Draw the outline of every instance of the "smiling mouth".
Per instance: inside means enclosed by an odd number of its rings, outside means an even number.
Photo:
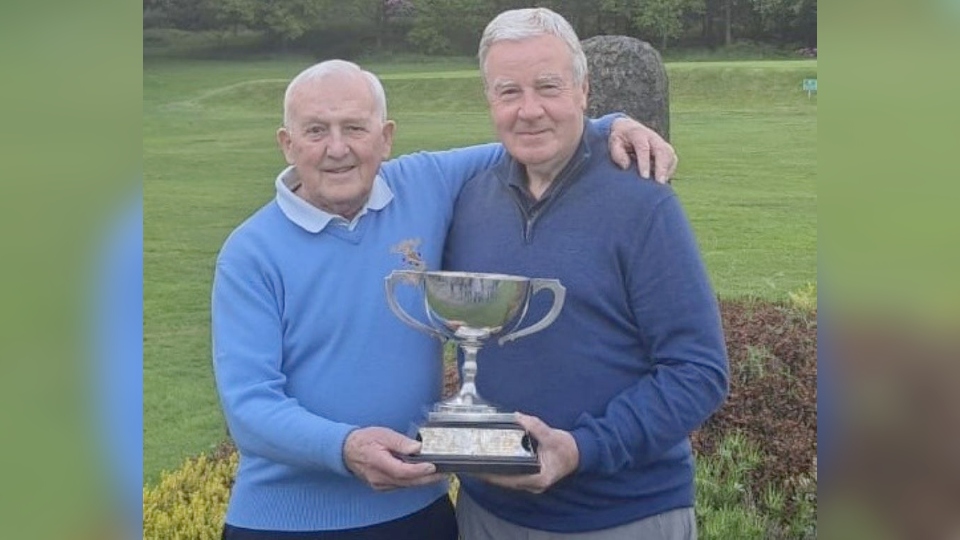
[[[351,165],[347,166],[335,168],[324,169],[324,172],[331,174],[338,174],[345,173],[353,169],[355,166]]]

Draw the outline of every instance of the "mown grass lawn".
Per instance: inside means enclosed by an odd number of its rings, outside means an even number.
[[[155,482],[162,470],[176,468],[185,458],[214,447],[225,435],[212,378],[209,338],[209,294],[215,255],[230,230],[273,196],[273,179],[283,163],[273,138],[281,116],[281,101],[286,82],[309,63],[302,59],[233,62],[145,60],[143,79],[144,237],[144,482]],[[799,89],[802,78],[817,76],[817,61],[667,64],[671,93],[671,135],[682,159],[675,184],[696,230],[709,271],[720,295],[727,298],[754,297],[776,301],[816,280],[816,96],[809,98]],[[492,140],[493,134],[481,94],[478,74],[468,62],[455,60],[428,64],[371,64],[367,67],[383,75],[391,116],[399,123],[394,153],[447,148]]]

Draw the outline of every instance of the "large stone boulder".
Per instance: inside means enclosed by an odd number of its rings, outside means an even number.
[[[669,141],[669,102],[667,74],[659,52],[648,43],[629,36],[596,36],[583,41],[582,45],[588,61],[590,92],[588,102],[588,116],[595,117],[612,112],[623,112],[653,129]]]

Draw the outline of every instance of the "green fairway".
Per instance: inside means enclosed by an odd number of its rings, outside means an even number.
[[[144,237],[144,481],[156,482],[161,470],[176,468],[185,458],[215,446],[226,435],[212,378],[209,330],[209,300],[213,266],[218,249],[230,230],[274,196],[273,180],[284,163],[275,142],[286,81],[310,63],[305,59],[235,62],[145,61],[143,75]],[[817,98],[800,91],[801,80],[817,75],[817,61],[668,64],[671,98],[671,139],[682,159],[674,185],[693,223],[713,282],[721,296],[778,300],[816,280],[816,188]],[[365,66],[384,76],[390,115],[398,124],[394,153],[450,148],[494,139],[477,73],[466,60],[431,64],[372,64]]]

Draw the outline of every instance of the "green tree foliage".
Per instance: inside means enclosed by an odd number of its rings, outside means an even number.
[[[769,38],[780,41],[792,40],[803,37],[802,35],[810,32],[809,23],[813,23],[815,34],[816,16],[816,0],[748,0],[756,16],[759,31]]]
[[[659,46],[662,50],[666,48],[669,39],[681,36],[685,28],[685,20],[691,15],[699,15],[703,13],[706,7],[705,0],[604,0],[600,3],[604,8],[626,19],[636,28],[640,30],[641,35],[655,36],[659,38]]]
[[[484,26],[497,14],[508,9],[535,6],[549,7],[566,17],[583,40],[600,33],[629,35],[652,42],[662,50],[669,45],[730,45],[739,40],[760,41],[780,45],[815,46],[817,33],[817,0],[453,0],[354,0],[347,2],[332,0],[143,0],[144,27],[171,27],[186,30],[238,30],[244,28],[263,31],[270,42],[286,48],[291,46],[326,54],[340,54],[346,51],[391,51],[405,48],[428,54],[474,55]]]
[[[256,0],[216,0],[217,4],[216,9],[216,19],[221,25],[231,28],[235,33],[242,27],[254,27],[258,19],[258,10],[259,2]]]
[[[217,28],[217,0],[144,0],[144,10],[145,20],[148,15],[152,15],[158,25],[167,26],[184,30],[204,30]]]
[[[258,23],[255,27],[266,31],[285,45],[303,35],[317,23],[320,16],[326,6],[325,0],[260,0],[258,10],[257,19]]]
[[[415,48],[429,54],[474,54],[483,28],[498,11],[497,6],[505,2],[462,0],[418,0],[415,4],[416,13],[413,26],[408,35],[408,39]]]

